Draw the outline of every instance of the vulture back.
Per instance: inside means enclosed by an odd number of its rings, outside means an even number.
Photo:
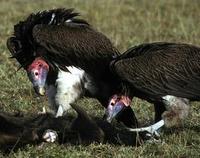
[[[127,82],[133,89],[139,96],[144,95],[142,97],[146,98],[157,99],[161,98],[162,96],[171,95],[179,97],[187,98],[191,100],[199,100],[200,96],[200,48],[196,46],[188,44],[174,43],[170,43],[159,42],[153,43],[143,44],[132,48],[120,56],[115,59],[111,64],[111,71],[117,75],[123,82]]]
[[[76,18],[80,14],[73,12],[73,9],[66,9],[60,8],[51,10],[39,12],[35,14],[31,14],[28,18],[20,22],[14,26],[14,36],[9,38],[7,42],[7,46],[11,53],[13,57],[17,59],[21,66],[26,69],[32,62],[37,56],[41,57],[52,67],[58,67],[66,71],[66,66],[75,66],[85,70],[85,71],[90,72],[94,75],[104,73],[108,67],[109,64],[112,59],[119,54],[118,50],[113,46],[111,42],[106,36],[92,28],[85,20]],[[98,73],[97,73],[96,69],[97,65],[99,68]]]

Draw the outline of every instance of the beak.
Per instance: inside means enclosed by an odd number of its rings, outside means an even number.
[[[121,102],[118,102],[114,105],[109,104],[106,111],[105,116],[105,118],[110,124],[114,118],[118,116],[121,111],[123,111],[124,107],[125,109],[126,107],[124,103],[120,101]]]
[[[45,87],[34,87],[35,92],[40,95],[43,96],[45,95]]]
[[[35,92],[40,95],[43,96],[45,95],[45,89],[46,81],[48,73],[48,70],[44,69],[41,69],[40,71],[36,73],[34,72],[30,72],[28,75],[29,78],[33,85]]]

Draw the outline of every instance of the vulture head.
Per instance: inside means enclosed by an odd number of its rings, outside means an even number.
[[[31,65],[29,65],[27,69],[27,73],[29,78],[32,83],[36,93],[40,95],[44,95],[45,93],[45,89],[46,81],[49,70],[49,65],[41,58],[39,57],[37,58],[33,61]]]
[[[48,26],[63,25],[67,22],[75,21],[82,24],[88,25],[86,21],[73,18],[80,14],[73,12],[73,9],[68,9],[60,8],[58,9],[46,10],[35,14],[33,13],[25,20],[20,22],[14,26],[14,35],[7,40],[7,46],[12,55],[12,58],[15,58],[20,64],[20,68],[24,68],[26,71],[30,81],[31,81],[36,92],[41,95],[45,95],[45,87],[48,77],[51,81],[52,79],[49,72],[53,72],[57,68],[53,60],[52,60],[46,55],[48,51],[37,42],[35,37],[33,33],[39,25]],[[60,69],[61,68],[66,70],[66,67],[60,65]]]
[[[8,39],[7,46],[11,53],[13,58],[15,58],[26,71],[30,81],[31,81],[36,92],[41,95],[45,95],[45,89],[50,104],[52,108],[56,112],[56,117],[61,116],[70,108],[70,104],[72,104],[82,96],[90,97],[98,99],[103,106],[106,107],[110,96],[116,93],[119,82],[114,76],[110,70],[110,62],[120,54],[109,39],[103,34],[97,31],[93,28],[84,20],[77,18],[78,13],[73,12],[73,9],[54,9],[31,14],[25,20],[20,22],[14,26],[14,35]],[[121,118],[122,122],[129,126],[136,126],[135,115],[130,108]],[[130,117],[126,119],[125,115],[129,115]]]
[[[112,118],[117,118],[120,114],[122,112],[125,110],[130,108],[131,100],[128,96],[123,95],[119,95],[115,94],[117,95],[113,95],[110,100],[106,111],[106,115],[105,113],[107,121],[110,122],[114,119]]]
[[[121,55],[116,58],[111,64],[112,72],[119,78],[121,78],[122,86],[121,95],[113,96],[107,109],[107,118],[110,122],[115,117],[116,117],[123,111],[129,107],[130,103],[129,99],[133,97],[138,97],[154,104],[155,114],[155,122],[159,122],[160,125],[163,125],[163,121],[166,127],[178,126],[182,125],[183,121],[189,113],[190,101],[200,101],[200,76],[199,78],[200,70],[200,47],[195,45],[180,43],[155,42],[153,43],[146,43],[135,46],[129,49]],[[123,92],[123,86],[127,92],[129,93]]]
[[[45,81],[49,84],[55,81],[55,76],[58,72],[60,70],[68,72],[68,66],[73,66],[79,69],[81,69],[87,72],[91,78],[100,79],[107,74],[110,61],[119,54],[118,50],[113,46],[111,42],[107,37],[90,26],[84,19],[77,19],[78,13],[73,12],[73,9],[68,9],[58,8],[60,9],[47,10],[29,15],[25,20],[20,22],[14,26],[14,35],[7,40],[7,46],[13,56],[27,72],[29,78],[37,92],[43,94],[45,90],[42,90]],[[100,68],[96,71],[97,66]]]

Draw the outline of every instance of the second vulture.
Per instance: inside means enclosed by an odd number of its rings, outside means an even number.
[[[188,114],[190,101],[200,101],[200,47],[188,44],[174,43],[166,43],[158,42],[156,43],[152,43],[142,44],[138,46],[131,48],[123,54],[112,61],[110,65],[111,72],[116,76],[115,78],[120,78],[121,82],[121,93],[113,96],[107,109],[107,119],[110,121],[123,109],[130,106],[131,100],[134,96],[144,99],[154,104],[155,108],[155,118],[157,122],[163,118],[164,124],[169,127],[172,126],[179,125],[182,121]]]

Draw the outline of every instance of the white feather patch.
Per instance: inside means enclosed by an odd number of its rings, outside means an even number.
[[[68,72],[64,72],[66,71],[59,70],[58,77],[56,81],[57,91],[55,97],[55,102],[58,107],[58,111],[56,115],[58,118],[58,116],[62,116],[64,112],[66,112],[70,107],[70,103],[74,103],[77,99],[79,99],[82,93],[83,93],[82,89],[83,90],[82,80],[85,72],[82,70],[71,66],[66,68],[70,71]]]

